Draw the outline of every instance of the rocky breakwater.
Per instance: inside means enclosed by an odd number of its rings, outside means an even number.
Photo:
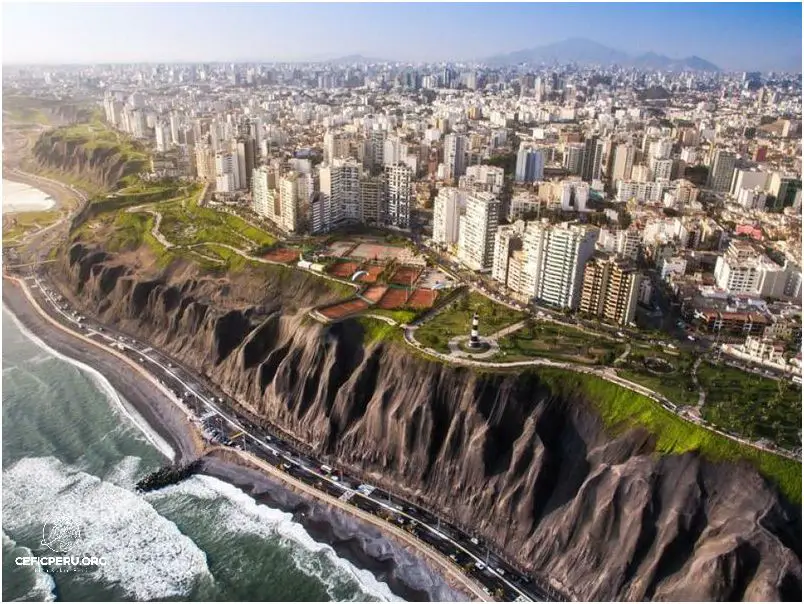
[[[693,453],[663,457],[655,452],[652,436],[636,428],[613,436],[605,431],[592,402],[533,372],[510,374],[479,373],[421,359],[395,343],[365,343],[361,325],[354,320],[324,327],[303,319],[299,309],[318,301],[324,290],[307,275],[271,277],[256,290],[246,282],[224,284],[172,270],[148,278],[104,253],[74,245],[60,272],[71,295],[88,310],[160,346],[245,400],[254,413],[310,444],[318,453],[443,514],[469,528],[535,574],[553,577],[579,599],[736,600],[798,600],[801,595],[801,507],[791,504],[747,463],[712,463]]]

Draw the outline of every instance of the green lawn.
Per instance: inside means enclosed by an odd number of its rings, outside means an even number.
[[[15,213],[4,219],[3,234],[3,239],[4,243],[10,243],[20,238],[25,234],[44,227],[57,221],[61,215],[60,210],[45,210],[41,211],[35,211]]]
[[[472,292],[453,303],[445,310],[416,330],[416,339],[424,346],[443,352],[449,352],[448,341],[453,337],[459,335],[468,335],[471,328],[472,316],[476,310],[479,315],[479,331],[481,335],[490,335],[504,328],[525,318],[526,314],[509,308],[492,301],[476,292]]]
[[[501,354],[494,360],[505,361],[518,361],[536,358],[549,358],[558,360],[594,364],[609,364],[626,349],[624,344],[605,337],[592,335],[571,327],[541,321],[525,327],[499,340]]]
[[[212,209],[198,206],[196,198],[191,198],[187,204],[175,203],[161,204],[155,208],[163,214],[160,230],[168,240],[177,245],[187,245],[217,243],[227,244],[245,251],[260,246],[270,245],[276,242],[276,238],[269,233],[255,227],[239,217]]]
[[[780,490],[793,502],[801,503],[802,463],[741,444],[684,420],[648,398],[596,377],[549,368],[539,368],[538,373],[548,384],[554,392],[565,397],[580,394],[595,405],[610,433],[618,433],[635,426],[641,426],[656,436],[656,450],[663,454],[680,454],[695,450],[712,461],[735,461],[743,459],[751,463],[764,475],[779,486]]]
[[[671,354],[660,347],[650,347],[634,344],[631,352],[624,362],[618,366],[618,374],[624,378],[640,384],[659,392],[673,402],[679,405],[697,405],[698,401],[699,391],[692,378],[692,367],[696,359],[687,353]],[[672,365],[673,370],[667,373],[654,373],[645,365],[645,360],[650,358],[659,358]]]
[[[369,308],[366,313],[374,314],[388,317],[396,321],[401,324],[406,324],[411,322],[418,316],[419,312],[417,311],[401,309],[389,310],[385,309]]]
[[[789,449],[801,446],[800,434],[802,418],[801,411],[802,392],[800,386],[784,380],[778,381],[758,376],[727,366],[716,366],[704,361],[700,366],[698,372],[699,379],[707,394],[702,417],[722,429],[754,439],[768,439]]]

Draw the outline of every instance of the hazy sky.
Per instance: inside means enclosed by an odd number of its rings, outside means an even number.
[[[3,63],[56,63],[275,60],[315,60],[359,53],[369,57],[412,61],[481,58],[494,54],[538,46],[573,37],[583,37],[635,54],[652,51],[675,57],[698,55],[726,69],[761,69],[788,68],[791,63],[800,65],[802,16],[800,3],[701,4],[605,3],[581,4],[355,4],[343,3],[321,4],[133,3],[128,4],[2,3]]]

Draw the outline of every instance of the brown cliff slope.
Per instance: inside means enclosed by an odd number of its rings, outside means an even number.
[[[478,373],[424,360],[393,344],[379,343],[363,346],[362,326],[354,320],[322,328],[296,311],[326,298],[321,281],[305,275],[272,283],[269,272],[260,287],[193,277],[191,272],[170,272],[147,279],[108,255],[76,245],[60,270],[66,288],[86,309],[164,349],[247,401],[254,412],[369,479],[430,507],[484,536],[509,556],[536,572],[554,577],[581,599],[732,600],[801,599],[800,513],[748,464],[708,462],[694,453],[665,457],[653,453],[651,436],[634,429],[615,437],[606,433],[591,404],[579,396],[557,396],[537,373]]]

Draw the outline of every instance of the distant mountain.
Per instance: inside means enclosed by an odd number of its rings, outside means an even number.
[[[720,71],[719,67],[706,60],[696,56],[692,56],[680,59],[673,59],[669,57],[652,52],[649,52],[634,58],[628,64],[645,69],[651,69],[671,71],[704,71],[713,72]]]
[[[323,60],[318,62],[339,65],[362,64],[383,63],[388,61],[384,59],[366,57],[359,54],[354,54],[332,59]]]
[[[647,69],[653,69],[679,71],[685,70],[708,71],[720,71],[719,67],[697,56],[693,56],[681,59],[675,59],[652,52],[635,57],[624,52],[584,38],[572,38],[564,41],[505,54],[496,55],[483,60],[487,64],[500,66],[524,63],[543,64],[562,64],[571,63],[605,65],[631,65]]]
[[[494,56],[489,58],[484,62],[495,65],[508,65],[522,63],[544,63],[548,64],[561,63],[605,64],[622,63],[631,58],[625,53],[590,40],[581,38],[574,38],[559,42],[537,47]]]

